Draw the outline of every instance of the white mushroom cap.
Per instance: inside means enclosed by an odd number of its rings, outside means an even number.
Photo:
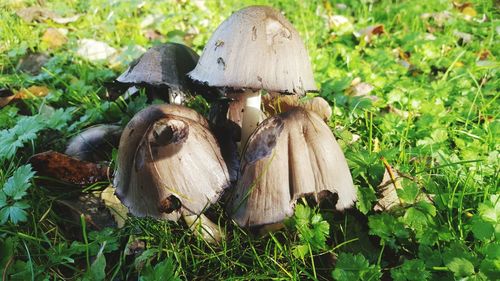
[[[118,151],[117,166],[114,182],[116,193],[124,205],[128,207],[131,213],[137,216],[148,216],[176,221],[181,215],[199,215],[211,204],[216,202],[223,190],[230,185],[228,172],[216,140],[210,131],[206,120],[194,110],[182,106],[162,104],[148,107],[135,115],[123,131]]]
[[[294,206],[299,198],[310,195],[319,202],[328,197],[329,194],[338,194],[338,199],[335,206],[337,210],[343,210],[352,206],[356,200],[356,192],[346,160],[330,129],[316,113],[297,107],[264,120],[250,137],[241,164],[241,176],[236,186],[230,205],[231,216],[241,227],[250,227],[267,225],[281,222],[287,217],[293,215]]]
[[[188,74],[194,80],[205,83],[209,86],[222,87],[237,89],[263,89],[276,92],[302,94],[309,91],[317,91],[307,51],[299,34],[288,20],[278,11],[270,7],[262,6],[251,6],[238,11],[233,14],[220,25],[209,40],[195,69]]]

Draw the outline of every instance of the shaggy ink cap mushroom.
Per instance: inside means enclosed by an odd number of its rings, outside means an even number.
[[[165,43],[153,47],[149,49],[140,57],[133,62],[125,72],[116,79],[117,82],[131,86],[136,86],[150,88],[159,91],[167,91],[164,93],[160,92],[160,98],[166,99],[163,95],[168,93],[169,102],[179,104],[183,102],[185,97],[197,90],[193,82],[187,77],[187,73],[194,69],[199,58],[198,54],[188,47],[184,45],[176,43]]]
[[[242,158],[241,167],[241,175],[236,186],[229,204],[231,216],[239,226],[253,228],[281,223],[287,217],[293,215],[294,206],[299,198],[310,196],[318,203],[336,194],[338,198],[335,206],[337,210],[343,210],[352,206],[356,200],[356,192],[346,160],[330,129],[320,116],[314,112],[300,107],[295,107],[288,111],[268,118],[262,122],[250,137]]]
[[[261,120],[260,101],[260,90],[283,93],[301,95],[310,91],[317,91],[307,51],[304,44],[295,28],[278,10],[265,6],[250,6],[234,13],[220,24],[207,43],[195,69],[187,74],[194,80],[212,87],[224,88],[228,92],[241,92],[245,101],[245,107],[242,119],[242,144],[245,144],[248,137]]]
[[[230,185],[228,172],[217,142],[209,129],[208,123],[200,114],[193,110],[182,106],[163,104],[148,107],[135,115],[127,125],[121,136],[117,159],[117,168],[114,181],[117,196],[133,215],[140,216],[148,216],[170,220],[177,220],[181,216],[199,215],[211,204],[216,202],[224,189]]]

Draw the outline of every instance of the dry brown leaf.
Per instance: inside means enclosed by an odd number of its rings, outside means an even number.
[[[368,43],[371,42],[372,38],[374,37],[385,33],[384,26],[385,25],[380,24],[376,25],[369,26],[359,31],[354,33],[356,37],[364,39],[364,41]]]
[[[381,183],[377,186],[380,196],[378,201],[374,207],[374,211],[385,211],[397,206],[402,204],[397,194],[397,189],[402,189],[401,182],[400,184],[401,179],[397,171],[393,169],[385,159],[382,159],[383,163],[385,167],[385,172]]]
[[[128,208],[122,204],[120,200],[115,196],[114,191],[115,193],[115,188],[110,185],[105,189],[101,192],[100,197],[106,206],[110,211],[114,219],[117,224],[118,228],[122,228],[125,223],[125,219],[127,218]]]
[[[54,12],[49,10],[45,8],[33,6],[26,8],[17,11],[17,15],[27,22],[30,23],[34,21],[45,21],[50,19],[56,23],[65,24],[76,21],[81,15],[76,15],[68,17],[61,17]]]
[[[458,1],[453,1],[452,3],[454,7],[460,11],[462,11],[466,8],[470,8],[474,5],[470,2],[466,2],[462,3]]]
[[[61,153],[52,151],[45,152],[33,155],[29,160],[37,174],[37,175],[52,178],[67,183],[79,185],[87,185],[102,181],[108,181],[108,172],[109,168],[105,166],[78,160]]]
[[[17,67],[17,70],[28,73],[32,75],[38,75],[41,71],[42,68],[45,63],[47,63],[50,58],[48,55],[41,53],[30,53],[25,56],[19,60]]]
[[[491,52],[489,50],[485,49],[484,49],[480,51],[478,55],[479,55],[479,60],[486,60],[490,55],[491,57]]]
[[[154,29],[148,29],[144,30],[144,35],[147,39],[152,41],[155,40],[160,40],[160,42],[163,38],[164,40],[164,36],[158,31]]]
[[[68,39],[67,38],[65,34],[67,31],[63,29],[52,28],[48,28],[44,33],[41,39],[43,43],[44,43],[51,49],[56,49],[60,47],[66,43]]]
[[[28,88],[24,88],[16,92],[15,91],[16,97],[14,98],[21,99],[25,99],[35,97],[43,97],[47,96],[50,91],[49,87],[43,86],[39,86],[35,85]]]
[[[16,96],[11,90],[7,89],[0,89],[0,108],[1,108],[9,104]]]

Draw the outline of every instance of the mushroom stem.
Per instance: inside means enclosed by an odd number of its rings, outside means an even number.
[[[220,230],[220,228],[203,214],[197,215],[190,215],[184,214],[183,217],[184,220],[189,227],[195,234],[200,235],[206,241],[215,244],[220,242],[223,238],[223,234]]]
[[[257,127],[262,120],[262,114],[260,109],[261,103],[261,95],[259,91],[255,92],[251,91],[252,90],[247,90],[244,95],[245,95],[245,105],[242,119],[242,123],[241,142],[240,148],[244,148],[246,144],[249,137]]]

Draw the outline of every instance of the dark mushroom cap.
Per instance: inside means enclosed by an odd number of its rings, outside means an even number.
[[[240,226],[247,227],[260,226],[282,222],[286,217],[293,215],[293,210],[297,199],[306,196],[312,196],[318,203],[332,194],[338,194],[338,200],[335,206],[338,210],[342,210],[353,205],[356,198],[356,192],[346,160],[330,129],[316,113],[297,107],[287,112],[271,117],[263,121],[249,139],[241,164],[242,172],[230,203],[230,211],[233,218]]]
[[[65,152],[66,154],[83,161],[97,162],[102,161],[107,161],[111,160],[111,155],[112,149],[118,147],[119,142],[122,130],[120,126],[103,124],[90,127],[84,130],[80,133],[72,138],[69,143]]]
[[[135,60],[125,72],[116,79],[118,82],[133,85],[163,87],[168,87],[174,90],[185,91],[189,91],[191,87],[191,83],[187,75],[188,72],[194,69],[199,57],[192,49],[184,45],[175,43],[168,43],[155,46],[146,51],[142,56]]]
[[[235,89],[263,89],[274,92],[303,94],[309,91],[317,91],[307,51],[299,34],[288,20],[278,11],[270,7],[262,6],[250,6],[234,13],[222,23],[219,26],[207,43],[195,69],[189,73],[190,78],[213,87],[225,87]]]
[[[207,121],[194,110],[182,106],[162,104],[148,107],[135,115],[125,128],[120,141],[114,185],[116,189],[116,194],[131,213],[137,216],[149,216],[173,220],[177,220],[181,214],[199,214],[218,199],[222,191],[230,185],[228,172],[216,140],[210,131]]]

